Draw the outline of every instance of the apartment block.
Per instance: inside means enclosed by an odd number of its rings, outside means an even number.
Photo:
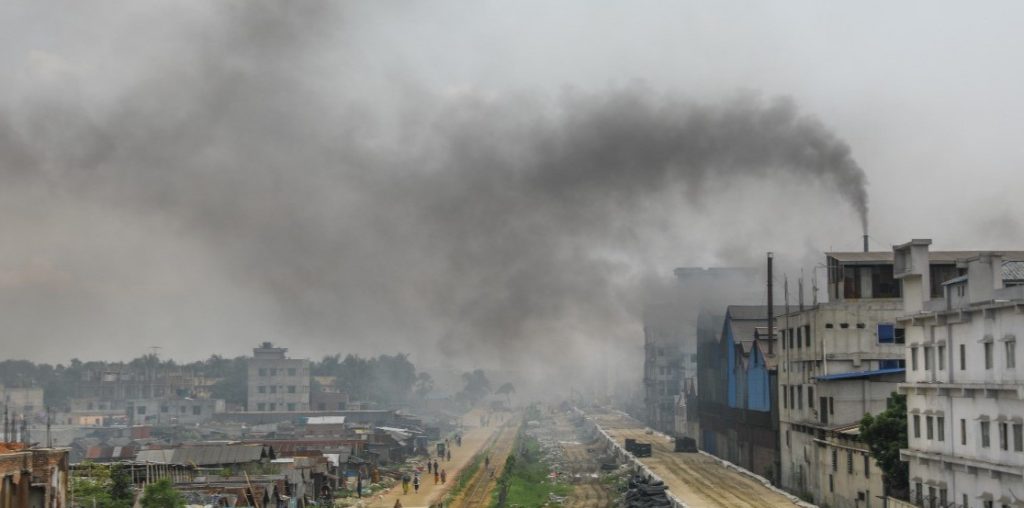
[[[310,410],[310,361],[306,359],[291,359],[286,356],[287,348],[274,347],[272,343],[266,342],[254,349],[254,356],[248,361],[247,396],[247,410],[251,412],[289,412]]]

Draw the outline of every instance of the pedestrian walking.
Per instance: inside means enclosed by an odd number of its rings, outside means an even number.
[[[396,499],[395,503],[393,508],[402,508],[402,503],[401,505],[400,499]]]
[[[433,463],[433,468],[435,476],[439,471],[439,466],[437,460],[435,459]]]
[[[413,484],[414,492],[417,494],[420,486],[420,478],[418,475],[413,478]]]
[[[446,480],[446,470],[442,469],[440,475],[440,477],[442,485],[445,484]]]
[[[488,468],[489,468],[489,455],[485,456],[485,469]]]
[[[411,481],[411,479],[408,473],[404,473],[402,477],[402,483],[403,495],[407,495],[409,490],[409,485]]]
[[[451,452],[449,448],[447,451],[447,461],[451,462]]]
[[[362,476],[360,475],[357,479],[357,484],[356,488],[357,492],[357,498],[361,498],[362,494],[362,490],[363,486],[362,481]]]

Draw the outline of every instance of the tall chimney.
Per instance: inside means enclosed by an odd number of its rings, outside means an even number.
[[[773,253],[768,251],[767,256],[767,332],[769,340],[772,338],[773,317],[773,277],[772,273]]]
[[[869,252],[869,238],[867,234],[863,234],[863,252]]]

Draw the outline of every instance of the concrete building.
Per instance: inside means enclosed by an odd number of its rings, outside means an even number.
[[[858,439],[860,421],[865,413],[876,413],[885,409],[887,399],[903,379],[903,329],[897,326],[896,319],[902,308],[898,285],[893,277],[892,254],[887,252],[826,253],[828,302],[801,308],[799,301],[781,312],[777,325],[780,329],[778,372],[781,485],[785,489],[823,506],[840,507],[882,506],[876,496],[882,495],[881,476],[866,447]]]
[[[764,277],[756,269],[742,268],[702,268],[686,267],[674,269],[675,285],[660,301],[650,303],[644,310],[644,398],[646,423],[651,427],[671,435],[698,435],[696,411],[688,406],[695,406],[698,389],[697,366],[699,321],[702,310],[721,309],[729,302],[760,302],[765,298],[761,289]]]
[[[272,343],[266,342],[254,349],[254,357],[248,362],[247,395],[247,410],[251,412],[293,412],[310,410],[310,386],[311,382],[310,361],[306,359],[291,359],[286,357],[287,348],[274,347]]]
[[[0,508],[64,508],[67,504],[69,456],[67,449],[44,449],[28,448],[18,443],[0,442]]]
[[[1017,367],[1017,338],[1024,336],[1024,259],[1021,252],[976,252],[961,258],[955,272],[940,278],[926,268],[939,256],[929,250],[930,240],[916,240],[894,247],[895,277],[902,282],[904,310],[900,323],[906,330],[907,380],[899,389],[907,396],[909,448],[900,452],[903,459],[909,462],[911,499],[917,506],[948,506],[985,508],[1024,506],[1024,375]]]
[[[25,417],[31,419],[37,416],[45,417],[44,389],[40,387],[8,387],[0,386],[0,405],[4,406],[11,414]]]
[[[215,415],[225,412],[225,401],[221,399],[168,398],[164,399],[132,400],[126,408],[129,421],[133,424],[144,424],[167,425],[177,424],[190,425],[201,423],[211,420]]]

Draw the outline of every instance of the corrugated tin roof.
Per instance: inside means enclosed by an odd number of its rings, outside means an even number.
[[[263,446],[256,444],[234,444],[232,445],[206,446],[197,446],[158,450],[143,450],[138,453],[137,460],[143,462],[166,464],[189,465],[203,466],[208,465],[245,463],[259,461],[263,455]]]
[[[1004,261],[1002,268],[1002,277],[1004,281],[1024,281],[1024,261],[1011,260],[1013,261]]]
[[[819,376],[816,379],[820,381],[826,381],[850,379],[855,379],[872,377],[893,374],[905,373],[906,368],[890,368],[888,369],[882,369],[866,371],[859,371]]]

